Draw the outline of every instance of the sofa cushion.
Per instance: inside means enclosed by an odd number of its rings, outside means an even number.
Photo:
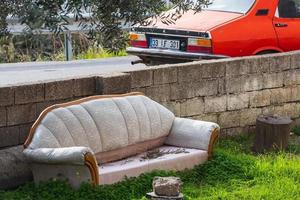
[[[90,147],[94,153],[105,152],[123,148],[127,146],[163,137],[169,134],[175,115],[163,106],[143,95],[137,95],[131,96],[108,98],[94,99],[77,103],[73,105],[61,106],[52,110],[46,114],[37,127],[29,147],[33,149],[38,148],[55,148],[62,147],[83,146]]]
[[[207,161],[208,156],[207,151],[200,150],[196,149],[184,148],[169,146],[163,146],[158,148],[158,152],[164,152],[166,153],[158,157],[154,156],[152,158],[148,156],[151,152],[139,154],[139,155],[115,162],[105,164],[99,166],[99,176],[101,184],[110,184],[115,183],[121,181],[126,177],[134,177],[138,176],[143,173],[148,172],[155,170],[173,170],[177,171],[186,169],[190,169],[197,165],[201,164]]]
[[[137,155],[152,149],[162,146],[165,142],[167,137],[164,136],[159,138],[142,142],[135,144],[130,145],[119,149],[113,150],[106,152],[100,152],[96,154],[95,154],[98,164],[108,163],[109,162],[120,160],[127,157]]]

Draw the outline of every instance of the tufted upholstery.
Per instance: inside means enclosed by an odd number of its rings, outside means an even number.
[[[155,169],[166,169],[181,170],[202,163],[210,157],[213,145],[218,134],[219,126],[215,123],[176,118],[173,113],[158,103],[139,93],[130,93],[130,94],[111,96],[99,96],[91,97],[50,107],[43,112],[33,126],[25,145],[24,154],[31,163],[35,182],[62,176],[69,179],[72,186],[77,187],[84,181],[90,181],[95,184],[105,184],[120,181],[123,176],[134,176]],[[102,161],[119,163],[121,159],[133,156],[141,156],[146,151],[163,145],[164,144],[178,148],[189,148],[193,153],[189,155],[182,153],[175,156],[166,156],[157,160],[126,165],[124,170],[110,162],[104,165]],[[103,166],[102,172],[98,165]],[[178,163],[177,160],[186,160]]]

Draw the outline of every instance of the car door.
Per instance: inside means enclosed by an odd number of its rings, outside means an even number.
[[[279,47],[284,51],[290,51],[300,49],[300,0],[279,0],[277,11],[273,20],[274,29],[275,29],[278,39]]]

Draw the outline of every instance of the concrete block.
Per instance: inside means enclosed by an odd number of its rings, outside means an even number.
[[[218,97],[206,97],[204,98],[205,104],[204,113],[213,113],[226,111],[227,99],[227,97],[225,96],[222,96]]]
[[[241,78],[241,91],[252,91],[261,90],[263,87],[263,76],[258,74],[253,74],[251,75],[247,75]]]
[[[291,67],[292,69],[296,69],[300,68],[300,55],[299,51],[295,52],[291,52],[290,54],[291,58]]]
[[[240,126],[242,127],[251,125],[255,125],[256,124],[256,120],[258,116],[262,114],[262,109],[258,108],[254,108],[250,109],[246,109],[241,111],[241,115]]]
[[[251,65],[250,69],[250,73],[254,74],[257,73],[257,74],[268,73],[270,70],[270,64],[268,55],[264,55],[266,56],[259,56],[251,57],[247,58],[246,63],[248,60],[253,63],[249,64]]]
[[[291,70],[284,72],[284,85],[299,85],[300,83],[300,69],[294,69],[296,70]]]
[[[271,104],[271,94],[270,90],[260,90],[262,91],[257,91],[251,92],[249,93],[250,101],[250,107],[260,107],[267,106]]]
[[[11,87],[7,87],[3,88],[0,88],[0,106],[2,106],[13,105],[14,103],[14,89]]]
[[[234,60],[226,62],[226,76],[229,77],[244,75],[249,74],[250,72],[251,66],[251,62],[247,62],[243,59],[238,59]]]
[[[197,97],[202,96],[208,96],[217,95],[218,93],[218,80],[216,79],[206,79],[199,82],[188,82],[171,84],[171,100],[179,100]]]
[[[11,127],[4,127],[0,128],[0,148],[6,147],[13,146],[20,144],[19,141],[19,128],[18,126],[15,126]]]
[[[0,127],[6,126],[7,120],[7,115],[6,108],[4,107],[0,107]]]
[[[73,89],[74,81],[72,80],[63,80],[65,81],[60,81],[45,83],[45,100],[52,100],[65,99],[73,97]]]
[[[221,128],[240,127],[241,112],[239,111],[232,111],[230,112],[224,112],[219,115],[219,124]]]
[[[285,104],[284,104],[282,108],[283,110],[281,114],[285,116],[287,116],[293,118],[299,118],[300,116],[300,103],[287,103]]]
[[[23,124],[29,123],[35,121],[37,116],[36,109],[36,104],[27,104],[25,105],[18,105],[7,107],[7,125],[9,126]]]
[[[298,85],[296,86],[291,88],[291,96],[290,100],[293,101],[300,101],[300,85]]]
[[[175,101],[170,101],[166,102],[160,102],[161,104],[167,108],[172,112],[173,112],[175,116],[179,117],[181,116],[180,111],[180,103]]]
[[[0,169],[0,190],[2,190],[13,189],[30,181],[33,179],[31,171],[29,165],[26,160],[22,152],[23,152],[23,148],[22,145],[14,147],[0,150],[0,164],[1,162]]]
[[[229,95],[227,97],[227,110],[237,110],[245,108],[248,108],[249,106],[249,94],[247,93],[243,93],[245,94]]]
[[[154,73],[153,76],[154,76],[153,83],[155,85],[159,85],[164,84],[173,83],[177,82],[177,68],[173,67],[168,67],[170,68],[163,68],[155,69],[153,73]]]
[[[100,94],[120,94],[127,93],[131,91],[131,78],[130,74],[120,73],[116,73],[112,74],[102,75],[102,76],[97,78],[97,93]]]
[[[180,110],[181,116],[185,117],[190,116],[199,115],[204,113],[204,99],[202,98],[194,98],[192,99],[188,99],[180,104]]]
[[[292,89],[290,88],[279,88],[275,89],[272,89],[270,90],[271,94],[270,98],[271,102],[271,104],[278,104],[288,102],[292,100]]]
[[[225,89],[226,87],[226,93],[229,94],[239,93],[241,92],[242,82],[243,84],[243,79],[240,75],[240,77],[226,77],[226,84]]]
[[[36,84],[32,85],[29,85],[19,86],[15,88],[15,104],[23,104],[36,102],[40,102],[44,100],[45,96],[45,91],[44,84]]]
[[[199,82],[195,82],[193,85],[193,89],[196,97],[197,96],[210,96],[217,95],[218,93],[218,85],[219,87],[218,79],[205,79]]]
[[[202,66],[198,61],[197,64],[194,64],[194,63],[188,66],[184,65],[184,66],[178,68],[178,81],[179,83],[188,82],[196,82],[201,80],[202,78]]]
[[[291,67],[291,59],[290,55],[286,54],[280,55],[281,54],[277,54],[269,57],[270,68],[270,72],[279,72],[290,69]]]
[[[131,76],[131,87],[134,88],[144,87],[153,85],[153,70],[151,69],[145,69],[147,70],[143,70],[133,71],[129,72]]]
[[[201,73],[202,78],[218,78],[223,77],[225,76],[226,62],[227,61],[219,60],[208,60],[204,61],[201,61],[201,69],[202,75]]]
[[[28,124],[19,126],[19,144],[24,144],[24,143],[28,137],[30,130],[33,124],[32,123]]]
[[[222,95],[226,94],[226,80],[225,82],[226,78],[219,78],[218,81],[218,95]]]
[[[283,82],[284,74],[282,71],[282,73],[278,73],[266,74],[263,75],[263,88],[265,89],[274,88],[278,88],[283,86]]]
[[[79,78],[74,80],[73,93],[74,96],[77,97],[81,97],[95,95],[96,93],[96,78],[94,77],[90,77],[88,78]]]
[[[168,101],[170,100],[170,97],[171,89],[169,84],[164,84],[166,85],[159,85],[148,87],[146,89],[146,95],[154,100],[159,102]]]
[[[192,119],[197,120],[211,122],[218,123],[218,114],[201,114],[203,115],[199,115],[191,117]]]

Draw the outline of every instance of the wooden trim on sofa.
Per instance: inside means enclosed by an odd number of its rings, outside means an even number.
[[[208,149],[208,160],[210,160],[212,158],[213,154],[213,149],[216,142],[219,136],[220,129],[219,128],[215,128],[217,129],[214,129],[211,135],[209,144]]]
[[[130,93],[123,94],[107,95],[100,95],[92,96],[76,100],[60,104],[56,104],[49,107],[42,111],[38,118],[32,126],[30,130],[29,134],[23,146],[26,148],[29,146],[32,140],[36,129],[46,115],[47,114],[53,110],[57,108],[65,107],[75,105],[92,100],[108,98],[120,97],[133,96],[140,95],[144,95],[143,93],[139,92],[132,92]]]
[[[91,176],[91,181],[92,185],[94,185],[95,186],[100,184],[99,175],[98,167],[97,162],[95,156],[91,153],[89,152],[84,155],[85,164],[88,168],[90,172]]]

